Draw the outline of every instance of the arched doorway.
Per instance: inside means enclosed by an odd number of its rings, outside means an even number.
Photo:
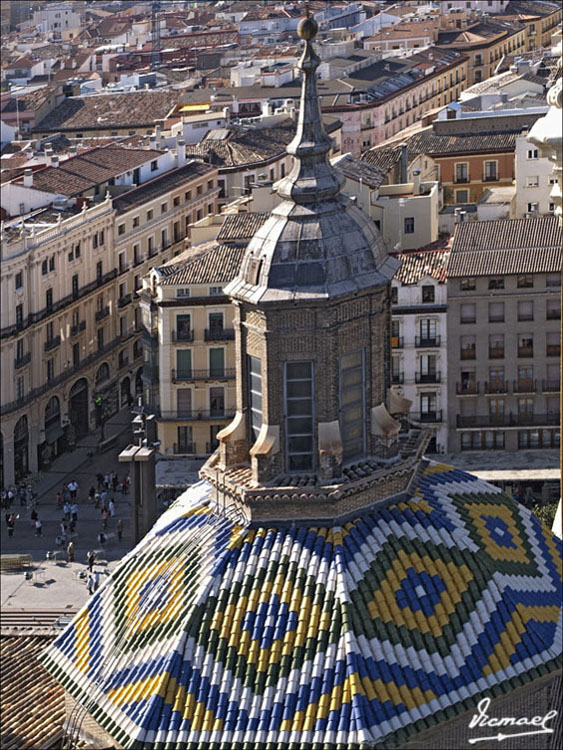
[[[75,439],[79,439],[88,433],[88,384],[86,378],[81,378],[72,386],[69,396],[69,418],[75,432]]]
[[[131,399],[131,391],[130,378],[126,377],[121,381],[120,392],[120,403],[122,408],[128,405]]]
[[[18,482],[26,476],[29,472],[29,454],[28,450],[29,442],[28,419],[24,414],[17,422],[14,429],[14,469],[15,481]]]
[[[50,462],[50,460],[60,454],[62,448],[61,441],[62,443],[63,430],[61,426],[61,421],[60,402],[58,396],[53,396],[49,400],[45,409],[44,418],[45,441],[39,451],[40,466]]]
[[[138,396],[143,394],[143,388],[142,375],[143,369],[141,366],[137,371],[135,379],[135,395]]]

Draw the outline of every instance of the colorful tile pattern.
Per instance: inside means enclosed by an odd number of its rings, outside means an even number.
[[[386,747],[474,705],[483,694],[498,695],[558,667],[561,653],[561,545],[529,512],[495,488],[463,472],[438,464],[427,464],[411,499],[366,513],[355,521],[329,528],[240,528],[210,511],[210,487],[202,481],[185,493],[127,557],[45,654],[43,662],[73,696],[84,699],[93,717],[125,747],[173,750],[220,747],[245,748],[358,748],[383,742]]]

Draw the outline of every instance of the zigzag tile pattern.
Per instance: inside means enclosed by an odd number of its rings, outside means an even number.
[[[215,514],[209,507],[210,487],[202,481],[185,492],[98,591],[44,655],[45,665],[123,747],[162,750],[198,750],[202,748],[279,749],[392,747],[414,733],[475,705],[484,694],[496,696],[558,667],[561,651],[561,549],[558,540],[527,511],[494,487],[452,467],[429,463],[420,474],[417,488],[410,500],[376,509],[345,525],[323,528],[242,528]]]

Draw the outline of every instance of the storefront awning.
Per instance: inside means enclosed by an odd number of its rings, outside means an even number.
[[[48,443],[53,443],[59,438],[63,436],[64,432],[63,428],[59,425],[46,429],[45,436],[45,441]]]

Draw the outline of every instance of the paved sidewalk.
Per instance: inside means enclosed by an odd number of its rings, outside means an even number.
[[[86,555],[89,550],[95,550],[97,555],[96,569],[102,573],[115,565],[131,547],[130,536],[130,502],[128,494],[108,492],[108,498],[115,498],[115,516],[109,519],[105,542],[102,547],[96,538],[102,529],[101,509],[97,509],[88,499],[89,486],[97,487],[96,474],[115,471],[121,479],[128,473],[128,466],[118,462],[118,455],[131,440],[131,409],[124,409],[105,424],[106,437],[118,434],[116,445],[103,454],[96,454],[90,459],[87,453],[94,451],[99,439],[99,431],[91,434],[81,440],[74,451],[62,455],[55,460],[50,471],[41,473],[33,488],[38,495],[37,512],[43,526],[41,536],[37,536],[30,517],[31,509],[20,505],[17,499],[12,505],[10,511],[20,516],[16,521],[13,537],[8,537],[3,511],[1,522],[0,539],[2,554],[27,553],[32,555],[36,569],[43,569],[28,583],[23,572],[1,575],[1,589],[0,604],[1,608],[48,608],[81,605],[87,598],[86,579],[77,576],[86,569]],[[67,536],[67,541],[72,539],[75,547],[75,564],[66,564],[66,544],[57,547],[56,539],[59,535],[63,511],[56,506],[56,492],[74,478],[80,486],[78,496],[78,519],[74,533]],[[121,542],[117,538],[116,523],[119,518],[123,521],[123,534]],[[58,551],[57,562],[46,561],[47,553]]]

